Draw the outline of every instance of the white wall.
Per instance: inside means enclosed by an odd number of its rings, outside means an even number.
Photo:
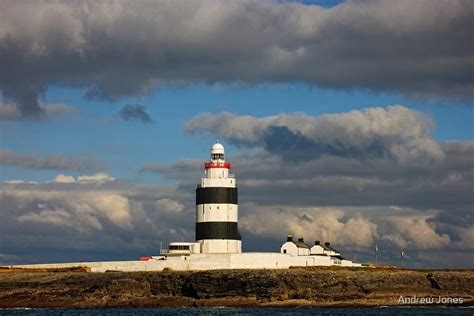
[[[298,248],[298,255],[301,256],[309,256],[310,254],[310,249],[306,248]]]
[[[298,249],[296,245],[292,242],[288,241],[281,246],[281,250],[280,253],[285,253],[294,256],[298,256]],[[286,253],[285,251],[286,249]]]
[[[312,246],[310,250],[310,254],[323,254],[324,252],[324,248],[320,245],[316,245]]]
[[[90,267],[92,272],[104,272],[108,270],[121,271],[127,272],[132,271],[161,271],[166,268],[177,271],[200,270],[231,269],[286,269],[292,266],[330,266],[331,262],[330,258],[326,256],[293,256],[289,254],[273,253],[239,253],[227,254],[194,254],[190,256],[171,257],[167,260],[147,261],[127,261],[93,262],[68,263],[46,264],[20,265],[13,267],[26,268],[57,268],[80,267]],[[340,265],[347,266],[360,266],[360,264],[354,264],[346,259]]]
[[[238,205],[233,204],[213,203],[207,204],[200,204],[196,206],[196,222],[207,222],[211,221],[216,222],[228,221],[229,222],[238,222]]]
[[[82,267],[86,267],[90,268],[92,272],[119,271],[129,272],[136,271],[161,271],[165,268],[170,268],[174,270],[189,270],[189,260],[159,260],[155,261],[120,261],[98,262],[89,262],[67,263],[45,264],[21,265],[13,267],[26,268],[59,268]]]
[[[205,171],[205,176],[208,178],[212,178],[219,179],[219,178],[223,179],[227,179],[229,174],[229,169],[225,168],[210,168]],[[222,163],[224,162],[219,162]]]
[[[311,256],[314,257],[316,261],[315,265],[318,266],[331,266],[332,264],[330,257],[326,256]]]
[[[353,263],[352,261],[348,260],[342,260],[342,261],[341,265],[344,266],[360,267],[363,266],[359,263]]]
[[[241,253],[241,240],[236,240],[208,239],[205,240],[200,240],[202,253],[209,253],[213,254],[218,253]]]

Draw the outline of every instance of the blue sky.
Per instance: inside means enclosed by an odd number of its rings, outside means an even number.
[[[183,124],[199,113],[207,112],[212,113],[230,112],[241,115],[250,115],[260,117],[282,113],[303,112],[312,115],[346,112],[351,110],[399,104],[424,113],[432,117],[436,124],[432,134],[437,141],[464,140],[472,140],[474,131],[473,124],[473,110],[469,103],[456,100],[417,99],[397,94],[378,93],[356,90],[351,91],[317,88],[302,84],[259,85],[255,86],[242,85],[235,87],[223,84],[213,86],[195,85],[176,88],[167,86],[159,88],[155,93],[141,97],[130,97],[115,101],[91,101],[83,97],[86,90],[57,87],[50,87],[43,99],[49,103],[65,103],[75,107],[76,112],[68,117],[45,122],[25,121],[4,123],[4,135],[2,139],[4,148],[27,153],[34,152],[41,155],[56,154],[99,156],[107,160],[110,165],[109,172],[119,177],[141,182],[154,181],[154,177],[137,172],[143,163],[168,163],[182,158],[195,157],[207,158],[208,144],[219,138],[219,135],[187,135],[182,129]],[[124,121],[119,118],[118,113],[123,104],[143,104],[154,120],[151,124],[143,124],[138,121]],[[5,180],[18,177],[34,181],[49,180],[55,171],[33,170],[25,170],[13,167],[4,167],[1,177]],[[235,152],[235,148],[229,147],[230,153]]]
[[[87,1],[0,2],[0,206],[0,232],[0,264],[59,261],[129,259],[156,253],[160,241],[194,239],[194,191],[212,143],[218,139],[225,145],[239,183],[239,225],[246,251],[276,251],[287,233],[328,241],[350,254],[356,250],[361,261],[370,261],[373,243],[378,242],[385,264],[403,248],[407,250],[407,264],[412,267],[472,267],[474,238],[473,197],[474,146],[472,13],[472,1],[391,0],[369,1],[256,1],[124,1],[115,4]]]

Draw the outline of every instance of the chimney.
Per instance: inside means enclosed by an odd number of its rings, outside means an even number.
[[[292,242],[293,241],[293,237],[290,233],[288,236],[287,234],[287,240],[288,242]]]
[[[298,238],[298,242],[304,242],[304,240],[302,236],[299,236]]]
[[[320,245],[320,241],[318,240],[316,240],[314,244],[316,245]]]
[[[330,242],[325,242],[325,246],[330,247]]]

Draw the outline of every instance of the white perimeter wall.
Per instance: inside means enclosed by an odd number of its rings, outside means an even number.
[[[235,269],[286,269],[292,266],[328,266],[332,265],[329,257],[321,256],[302,256],[294,257],[288,254],[272,253],[238,253],[234,254],[193,254],[187,257],[176,257],[165,260],[151,261],[126,261],[92,262],[68,263],[45,264],[19,265],[11,267],[24,268],[51,268],[90,267],[92,272],[104,272],[108,270],[129,272],[130,271],[161,271],[166,268],[179,271],[198,270]],[[343,265],[346,266],[360,266],[360,264],[354,264],[347,260]]]

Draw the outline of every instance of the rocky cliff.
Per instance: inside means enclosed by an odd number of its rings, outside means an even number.
[[[297,268],[286,270],[225,270],[190,272],[135,272],[131,273],[115,272],[99,273],[77,272],[12,272],[0,273],[0,307],[68,307],[183,306],[355,306],[398,305],[400,296],[406,298],[419,297],[432,297],[435,305],[439,298],[462,298],[463,305],[473,305],[474,279],[474,270],[396,270],[390,269]]]

